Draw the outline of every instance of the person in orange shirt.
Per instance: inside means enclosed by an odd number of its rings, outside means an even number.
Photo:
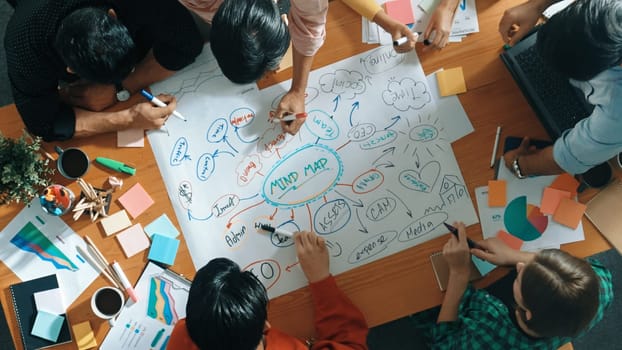
[[[267,310],[268,298],[266,290],[259,280],[249,271],[241,271],[237,264],[227,258],[217,258],[212,260],[198,271],[190,289],[186,310],[186,318],[179,321],[175,326],[168,343],[167,349],[171,350],[284,350],[367,350],[366,340],[368,331],[368,326],[362,313],[338,287],[334,278],[329,271],[329,260],[328,251],[323,238],[311,232],[297,232],[294,237],[296,250],[300,265],[309,283],[313,302],[316,333],[316,342],[305,342],[272,328],[267,320]]]

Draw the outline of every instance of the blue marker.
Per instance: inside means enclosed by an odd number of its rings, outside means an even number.
[[[142,88],[141,93],[144,97],[155,105],[159,107],[166,107],[167,105],[156,97],[154,96],[150,93],[143,89]],[[184,121],[187,121],[185,117],[178,112],[173,110],[172,114],[180,119]]]

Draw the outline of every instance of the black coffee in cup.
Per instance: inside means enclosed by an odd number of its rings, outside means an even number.
[[[71,179],[75,179],[84,175],[87,171],[89,167],[89,158],[83,151],[78,148],[68,148],[63,150],[58,147],[55,149],[59,155],[57,162],[57,167],[61,175]]]
[[[107,316],[113,316],[117,314],[122,307],[123,301],[118,292],[112,289],[108,288],[99,290],[95,296],[95,305],[99,311],[103,314]]]
[[[613,173],[611,168],[609,164],[605,162],[594,167],[580,175],[580,180],[590,187],[597,188],[603,187],[609,183],[612,177]]]

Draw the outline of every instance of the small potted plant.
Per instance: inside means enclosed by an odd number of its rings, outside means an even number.
[[[32,137],[25,132],[20,138],[16,139],[9,138],[0,133],[0,205],[23,202],[27,204],[44,188],[50,183],[50,177],[54,173],[54,169],[49,166],[49,159],[42,156],[41,151],[41,139],[37,137]]]

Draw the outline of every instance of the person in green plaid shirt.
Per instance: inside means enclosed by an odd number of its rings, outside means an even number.
[[[443,248],[443,254],[451,270],[446,293],[436,320],[432,318],[437,314],[432,310],[413,315],[412,320],[417,328],[422,331],[432,349],[530,349],[556,349],[592,328],[602,318],[604,310],[612,303],[613,295],[611,272],[597,262],[580,259],[558,249],[548,249],[533,253],[513,250],[497,237],[478,242],[480,249],[474,248],[469,251],[464,223],[457,223],[458,238],[452,235]],[[516,265],[517,275],[512,288],[515,306],[511,310],[499,299],[484,290],[476,290],[469,283],[470,253],[496,265]]]

